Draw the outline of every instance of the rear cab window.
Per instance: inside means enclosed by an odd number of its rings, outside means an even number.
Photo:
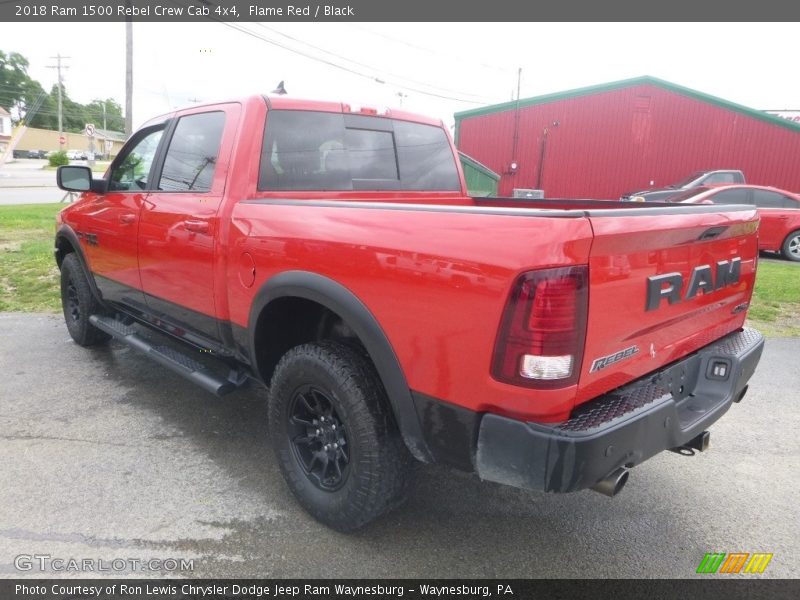
[[[460,180],[449,140],[444,130],[436,126],[372,116],[276,109],[268,112],[262,151],[258,187],[259,191],[401,190],[460,191]]]

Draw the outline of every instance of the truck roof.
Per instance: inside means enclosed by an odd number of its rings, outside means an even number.
[[[443,121],[431,117],[399,109],[367,104],[361,104],[305,99],[283,96],[261,95],[251,95],[249,96],[183,106],[173,111],[156,116],[148,120],[143,126],[153,124],[164,120],[183,110],[204,107],[209,107],[232,102],[239,102],[244,105],[257,101],[265,102],[270,110],[294,110],[362,114],[408,121],[440,127],[444,126]]]

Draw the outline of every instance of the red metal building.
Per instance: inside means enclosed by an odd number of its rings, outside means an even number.
[[[741,169],[749,182],[800,191],[800,124],[796,123],[652,77],[640,77],[456,113],[456,142],[459,149],[502,175],[498,190],[500,195],[510,196],[515,188],[543,189],[547,197],[618,199],[625,192],[673,183],[698,170],[715,169]]]

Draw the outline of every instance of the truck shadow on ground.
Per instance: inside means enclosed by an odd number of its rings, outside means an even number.
[[[112,383],[129,389],[119,401],[156,414],[178,436],[213,461],[233,482],[264,498],[265,513],[278,508],[280,517],[244,520],[239,514],[206,526],[219,527],[223,533],[219,539],[180,539],[141,543],[156,548],[190,552],[202,556],[190,576],[201,577],[584,577],[648,577],[648,562],[660,561],[657,572],[692,576],[697,556],[708,550],[702,528],[691,526],[714,510],[714,500],[685,494],[685,482],[660,473],[657,462],[681,458],[658,457],[633,472],[629,486],[613,500],[588,491],[567,495],[546,495],[479,481],[476,476],[435,465],[416,465],[408,502],[365,529],[349,536],[338,533],[318,524],[300,508],[284,483],[271,450],[266,425],[266,391],[255,384],[219,400],[123,346],[113,342],[110,349],[92,351],[92,360],[101,364]]]

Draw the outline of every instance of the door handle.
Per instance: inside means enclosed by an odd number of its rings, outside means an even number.
[[[131,213],[126,213],[128,214],[121,214],[119,217],[119,222],[124,225],[131,224],[136,220],[136,215]]]
[[[185,220],[183,224],[186,230],[197,233],[201,233],[206,234],[209,232],[209,223],[205,221],[193,220]]]

